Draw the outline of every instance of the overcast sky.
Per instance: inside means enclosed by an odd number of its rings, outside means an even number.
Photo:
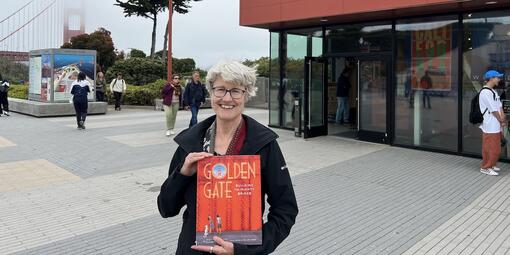
[[[269,54],[269,34],[267,30],[243,27],[239,26],[239,0],[204,0],[199,2],[192,2],[192,8],[188,14],[174,14],[173,23],[173,51],[174,57],[181,58],[189,57],[194,59],[199,67],[204,68],[209,67],[221,58],[242,60],[247,59],[255,59]],[[148,55],[150,51],[152,25],[152,20],[136,17],[124,17],[122,8],[113,5],[116,0],[85,0],[86,6],[86,32],[91,33],[99,27],[104,27],[111,32],[116,48],[129,52],[130,48],[142,49]],[[2,4],[0,11],[0,21],[30,1],[28,0],[0,0]],[[159,15],[158,19],[156,51],[162,49],[164,31],[168,16],[168,12]]]

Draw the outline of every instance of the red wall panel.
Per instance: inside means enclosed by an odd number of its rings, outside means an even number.
[[[458,0],[240,0],[240,24],[246,26],[268,27],[272,24],[282,23],[291,24],[290,21],[295,21],[311,19],[319,19],[323,17],[337,17],[347,15],[365,14],[380,11],[391,11],[397,9],[416,8],[429,6],[429,7],[442,5],[459,3]]]
[[[281,20],[291,20],[307,18],[322,17],[334,15],[337,15],[337,10],[341,9],[343,8],[344,0],[316,0],[312,1],[308,0],[298,0],[294,1],[284,2],[281,5],[282,10],[281,13]]]

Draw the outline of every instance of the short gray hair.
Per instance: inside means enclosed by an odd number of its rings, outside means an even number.
[[[212,87],[214,82],[220,77],[227,82],[233,83],[237,85],[245,87],[246,91],[246,100],[256,95],[257,88],[256,85],[257,75],[255,69],[244,65],[239,62],[235,61],[228,60],[224,60],[219,62],[209,69],[206,78],[206,87],[208,91],[212,94]]]

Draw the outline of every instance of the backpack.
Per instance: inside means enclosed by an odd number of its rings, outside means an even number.
[[[479,100],[479,96],[482,90],[486,89],[490,90],[493,94],[493,99],[496,100],[496,96],[494,91],[492,89],[485,87],[483,87],[473,98],[471,101],[471,108],[469,116],[469,122],[473,124],[479,124],[483,122],[484,116],[488,109],[487,109],[482,113],[480,109]]]
[[[4,92],[2,93],[8,92],[9,88],[9,83],[6,81],[4,81],[0,83],[0,92]]]

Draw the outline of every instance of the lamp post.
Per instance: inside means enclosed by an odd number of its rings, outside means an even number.
[[[168,82],[172,81],[172,24],[173,4],[173,0],[169,0],[168,11],[169,9],[169,18],[168,23],[169,21],[168,28],[168,42],[167,61],[167,80]]]

